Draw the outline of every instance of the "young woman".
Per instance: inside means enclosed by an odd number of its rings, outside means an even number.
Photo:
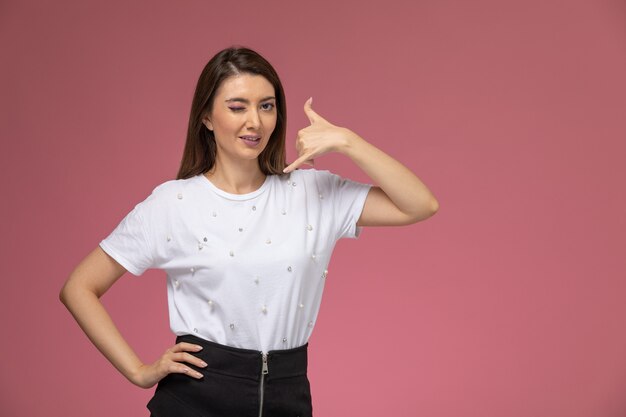
[[[220,416],[312,416],[310,388],[307,376],[307,343],[316,320],[330,256],[338,238],[357,237],[362,226],[407,225],[428,218],[438,210],[437,200],[424,184],[404,166],[350,130],[333,125],[313,110],[311,98],[303,106],[311,125],[299,131],[296,143],[299,157],[287,167],[285,161],[286,106],[282,85],[273,67],[254,50],[234,46],[221,51],[208,62],[200,76],[193,100],[186,143],[177,179],[160,184],[122,220],[112,233],[73,270],[59,296],[92,342],[121,373],[135,385],[146,388],[159,384],[148,405],[153,417]],[[98,299],[127,271],[139,276],[148,268],[164,269],[167,273],[168,299],[171,329],[177,336],[175,343],[154,363],[143,363],[121,335]],[[350,181],[327,171],[298,168],[329,152],[342,153],[362,169],[377,186]]]

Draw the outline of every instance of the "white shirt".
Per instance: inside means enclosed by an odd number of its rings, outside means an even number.
[[[146,199],[138,204],[100,244],[101,248],[132,274],[139,276],[149,267],[166,270],[170,326],[175,335],[192,334],[227,346],[264,351],[293,348],[306,344],[311,334],[319,309],[329,261],[337,240],[343,237],[357,238],[360,232],[356,224],[371,186],[342,178],[327,171],[309,170],[295,170],[287,176],[269,175],[259,190],[246,194],[230,194],[216,187],[202,174],[188,179],[168,181],[156,187]]]

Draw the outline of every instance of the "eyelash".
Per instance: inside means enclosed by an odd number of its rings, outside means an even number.
[[[272,103],[265,103],[261,105],[262,109],[266,111],[270,111],[274,109],[275,107],[276,106]],[[245,107],[229,107],[232,111],[237,112],[239,112],[245,110]],[[262,108],[265,106],[271,106],[268,108]]]

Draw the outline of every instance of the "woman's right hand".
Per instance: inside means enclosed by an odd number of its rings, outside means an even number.
[[[165,352],[158,360],[151,364],[143,364],[136,370],[131,380],[135,385],[144,388],[149,388],[153,386],[170,373],[179,373],[186,374],[193,378],[200,379],[203,375],[189,367],[184,363],[189,363],[201,368],[208,366],[205,362],[188,352],[197,352],[201,350],[202,346],[184,342],[180,342],[165,351]]]

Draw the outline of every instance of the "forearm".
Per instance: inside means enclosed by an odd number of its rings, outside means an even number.
[[[349,129],[335,126],[324,119],[311,108],[311,98],[304,104],[304,111],[312,125],[298,131],[296,143],[299,157],[284,169],[285,174],[291,172],[302,164],[328,152],[338,152],[347,156],[369,176],[376,185],[368,193],[361,215],[357,222],[358,226],[387,226],[411,224],[432,216],[439,208],[437,200],[420,179],[401,163],[369,143]]]
[[[129,381],[136,383],[136,372],[143,364],[122,336],[96,294],[80,286],[68,284],[63,290],[61,299],[87,336],[97,348]]]
[[[438,210],[438,203],[435,197],[422,181],[412,172],[402,164],[381,150],[366,141],[355,133],[350,131],[342,145],[338,151],[347,156],[369,176],[375,184],[379,186],[399,210],[409,216],[417,218],[423,218],[431,215]]]

